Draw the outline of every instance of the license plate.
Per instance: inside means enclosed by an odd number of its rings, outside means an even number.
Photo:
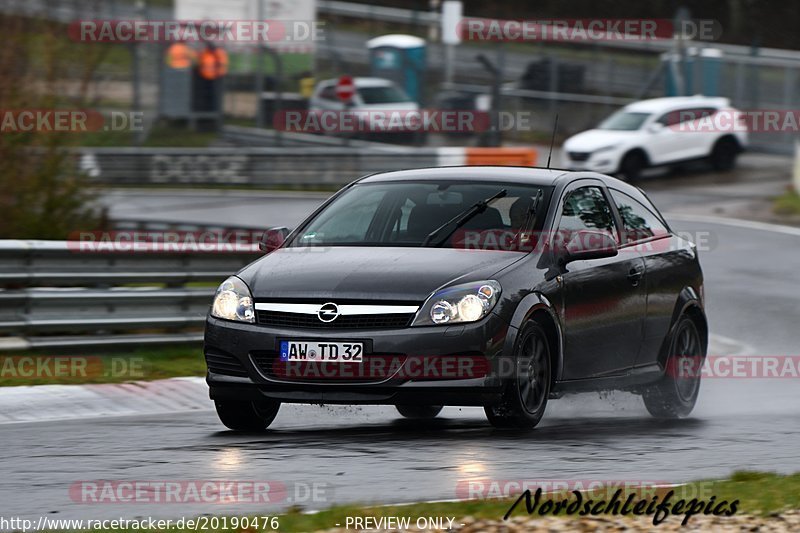
[[[345,363],[354,362],[362,362],[363,358],[363,343],[339,342],[295,341],[280,341],[280,361],[308,361]]]

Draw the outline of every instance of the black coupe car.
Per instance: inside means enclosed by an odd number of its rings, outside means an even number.
[[[574,391],[620,389],[640,393],[649,412],[658,417],[688,416],[698,397],[700,374],[691,371],[705,358],[708,334],[703,301],[703,279],[695,245],[675,235],[657,209],[639,189],[601,174],[518,167],[447,167],[378,173],[356,180],[331,197],[294,230],[268,229],[261,242],[265,255],[222,283],[217,291],[206,324],[204,351],[208,367],[207,381],[221,421],[234,430],[264,430],[276,416],[281,403],[392,404],[405,417],[431,418],[445,405],[482,405],[491,424],[500,427],[532,428],[540,421],[549,400]]]

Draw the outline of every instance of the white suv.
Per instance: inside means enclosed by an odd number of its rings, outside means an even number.
[[[644,168],[706,158],[717,171],[734,168],[738,154],[747,146],[747,128],[740,118],[740,112],[730,107],[729,100],[725,98],[694,96],[690,97],[668,97],[641,101],[630,104],[612,115],[595,128],[570,137],[564,144],[562,156],[562,167],[569,169],[591,170],[606,174],[616,174],[628,180],[636,180]]]

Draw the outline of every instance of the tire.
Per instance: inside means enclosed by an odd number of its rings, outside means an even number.
[[[537,322],[528,322],[520,331],[514,349],[514,375],[507,381],[501,401],[498,405],[486,406],[484,410],[490,423],[497,428],[531,429],[539,423],[545,411],[550,391],[551,381],[551,354],[546,335],[542,327]]]
[[[636,151],[625,154],[621,162],[617,173],[624,181],[633,182],[639,180],[641,177],[641,173],[647,166],[647,161],[644,155],[641,152]]]
[[[740,151],[737,142],[730,138],[722,138],[716,142],[709,156],[709,161],[714,170],[719,171],[728,171],[734,168],[736,164],[736,160]]]
[[[434,419],[441,411],[444,406],[438,405],[396,405],[396,409],[403,417],[411,419]]]
[[[657,418],[682,418],[688,416],[694,408],[699,394],[700,382],[700,370],[705,357],[705,349],[695,323],[690,317],[683,315],[679,320],[675,328],[667,360],[665,373],[661,380],[645,389],[642,394],[645,406],[650,414]]]
[[[250,402],[222,401],[215,401],[215,407],[220,421],[228,428],[235,431],[263,431],[270,425],[275,418],[280,408],[280,402],[276,401],[257,406]]]

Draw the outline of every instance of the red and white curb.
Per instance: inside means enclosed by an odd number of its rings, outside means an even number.
[[[136,382],[116,384],[61,385],[14,386],[0,388],[0,424],[27,422],[33,422],[101,417],[164,414],[173,412],[204,411],[213,409],[213,405],[208,396],[208,388],[203,377],[184,377],[145,382]]]

